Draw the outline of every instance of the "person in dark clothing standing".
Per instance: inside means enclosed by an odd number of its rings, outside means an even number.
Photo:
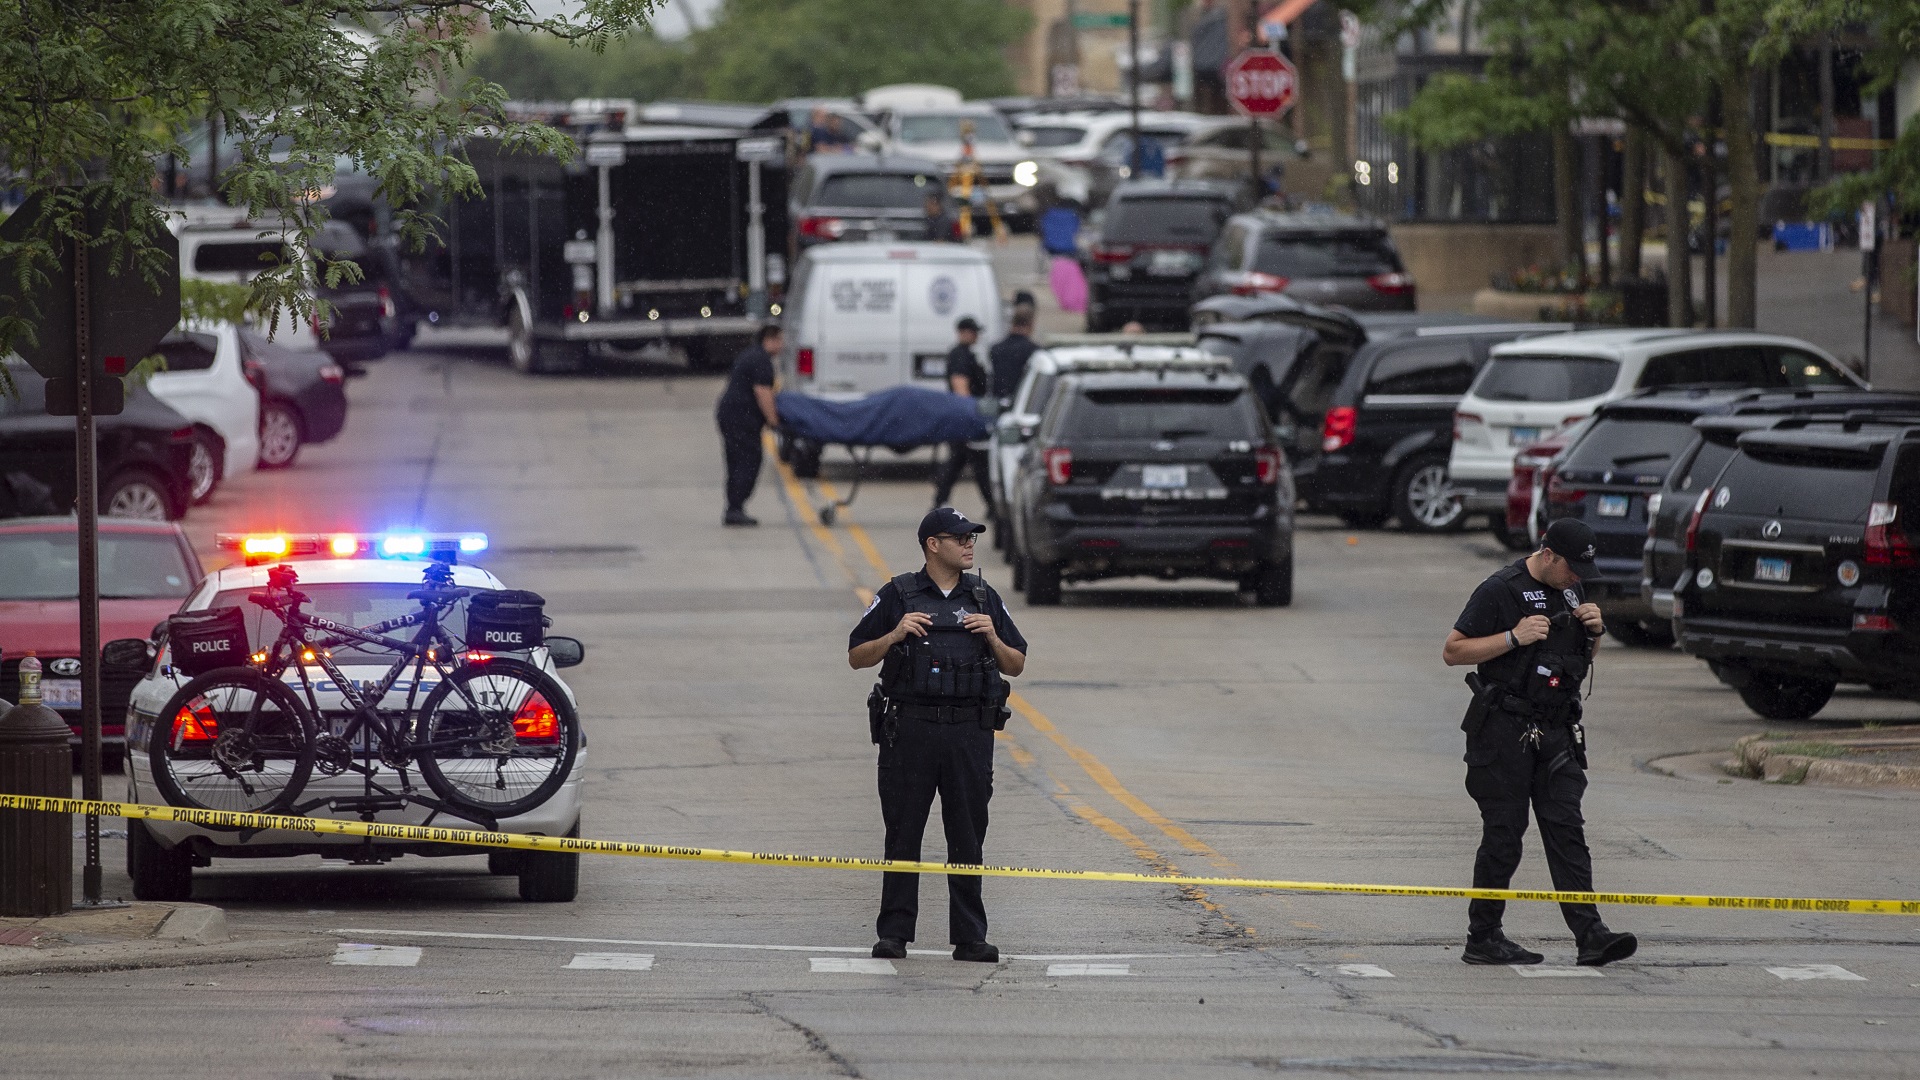
[[[754,489],[763,462],[762,427],[779,428],[779,419],[774,400],[775,375],[772,358],[783,348],[783,330],[777,322],[762,325],[755,343],[736,356],[728,380],[716,407],[716,419],[722,440],[726,472],[726,509],[722,523],[729,526],[755,526],[759,522],[745,513],[745,504]]]
[[[1484,827],[1473,876],[1474,888],[1507,889],[1520,860],[1530,805],[1539,823],[1553,885],[1557,891],[1593,892],[1592,868],[1580,805],[1586,786],[1587,755],[1579,690],[1605,629],[1599,608],[1585,600],[1580,581],[1596,575],[1594,530],[1578,519],[1562,518],[1550,524],[1539,550],[1490,576],[1475,591],[1445,642],[1443,657],[1448,666],[1475,664],[1478,670],[1467,678],[1475,696],[1462,725],[1467,734],[1467,790],[1479,805]],[[1544,958],[1504,937],[1504,901],[1475,899],[1469,902],[1469,937],[1461,958],[1471,964],[1537,964]],[[1579,965],[1599,966],[1631,956],[1638,949],[1635,935],[1608,930],[1594,904],[1561,904],[1563,916],[1577,941]]]
[[[976,538],[985,528],[948,507],[925,515],[917,533],[925,564],[921,571],[900,575],[881,587],[849,638],[849,663],[856,671],[882,664],[880,679],[868,701],[872,740],[879,745],[878,776],[887,859],[919,861],[932,799],[940,796],[948,863],[981,865],[991,795],[994,732],[1005,725],[1008,690],[1004,677],[1017,677],[1025,670],[1027,646],[998,594],[968,569],[973,566]],[[950,935],[956,961],[998,962],[998,949],[988,942],[980,876],[948,875]],[[887,872],[883,879],[874,958],[902,959],[916,932],[919,875]]]
[[[991,367],[991,395],[1004,406],[1010,404],[1024,378],[1029,360],[1038,347],[1032,338],[1033,322],[1033,308],[1015,303],[1008,336],[993,346],[988,354]]]
[[[957,343],[946,356],[946,377],[952,393],[981,398],[988,390],[988,374],[972,352],[979,339],[981,327],[972,316],[964,316],[956,324]],[[988,457],[990,442],[976,447],[964,441],[948,443],[948,458],[936,471],[933,507],[946,506],[963,470],[971,464],[975,480],[989,513],[993,505]]]
[[[952,242],[958,240],[958,222],[954,215],[949,212],[944,195],[937,190],[928,192],[923,201],[923,205],[928,241],[941,242]]]

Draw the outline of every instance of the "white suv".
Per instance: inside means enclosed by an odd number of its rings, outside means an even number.
[[[1469,512],[1495,512],[1504,524],[1506,493],[1517,451],[1588,417],[1602,404],[1644,388],[1681,385],[1775,388],[1840,385],[1865,388],[1862,382],[1827,353],[1800,339],[1745,331],[1698,331],[1678,329],[1628,329],[1578,332],[1530,338],[1493,347],[1490,358],[1456,408],[1449,472],[1452,486]]]

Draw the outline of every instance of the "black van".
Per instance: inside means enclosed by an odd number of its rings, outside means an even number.
[[[1838,682],[1866,683],[1885,692],[1920,696],[1920,532],[1912,519],[1920,512],[1920,416],[1893,416],[1862,411],[1839,421],[1793,416],[1771,428],[1739,434],[1732,458],[1694,501],[1683,536],[1687,573],[1674,598],[1674,624],[1682,650],[1706,660],[1718,678],[1736,689],[1750,709],[1768,719],[1806,719],[1825,706]]]

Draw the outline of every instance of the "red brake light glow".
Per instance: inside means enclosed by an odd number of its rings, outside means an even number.
[[[801,235],[826,240],[838,239],[845,232],[845,222],[841,219],[829,217],[807,217],[802,219],[799,228]]]
[[[1042,453],[1049,483],[1055,485],[1065,485],[1071,480],[1073,456],[1069,448],[1050,448]]]
[[[1415,284],[1412,276],[1402,272],[1392,272],[1372,276],[1367,279],[1369,285],[1376,291],[1384,295],[1397,296],[1406,295],[1414,291]]]
[[[1322,447],[1323,452],[1333,452],[1349,445],[1354,441],[1357,424],[1357,410],[1349,405],[1330,408],[1324,417]]]
[[[1131,246],[1125,245],[1103,245],[1093,248],[1091,254],[1095,262],[1114,264],[1130,262],[1136,250]]]
[[[218,734],[219,723],[211,707],[202,698],[179,710],[173,721],[172,734],[173,749],[177,750],[186,742],[209,742]]]
[[[1228,276],[1233,294],[1247,296],[1268,293],[1283,292],[1290,283],[1290,279],[1277,275],[1256,271],[1246,271]]]
[[[815,350],[808,347],[803,347],[796,350],[795,358],[796,372],[799,376],[812,377],[815,372]]]
[[[544,696],[536,692],[516,712],[513,723],[516,739],[522,743],[559,743],[559,724],[556,712]]]

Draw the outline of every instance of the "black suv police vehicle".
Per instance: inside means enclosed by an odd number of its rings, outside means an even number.
[[[1237,374],[1154,372],[1064,375],[1016,477],[1012,497],[1012,559],[1016,582],[1032,605],[1059,603],[1062,582],[1122,576],[1205,577],[1235,581],[1265,606],[1292,602],[1294,493],[1284,456],[1274,441],[1265,411]]]
[[[1823,709],[1838,682],[1864,683],[1886,692],[1920,696],[1920,544],[1912,519],[1920,510],[1920,416],[1893,416],[1863,411],[1838,421],[1798,416],[1737,437],[1733,456],[1695,500],[1684,533],[1686,575],[1674,598],[1674,624],[1682,649],[1705,660],[1722,681],[1734,687],[1751,710],[1768,719],[1805,719]]]

